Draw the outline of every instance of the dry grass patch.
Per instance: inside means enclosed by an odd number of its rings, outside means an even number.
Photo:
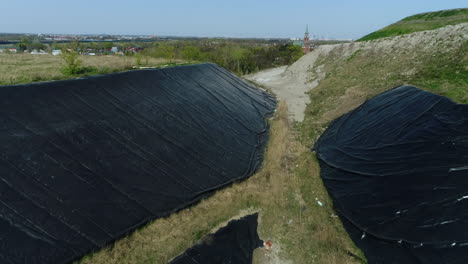
[[[59,56],[54,56],[49,54],[45,55],[19,54],[12,54],[0,53],[0,85],[10,85],[43,81],[60,80],[79,77],[89,75],[101,74],[124,71],[131,69],[136,63],[136,58],[134,57],[109,55],[105,56],[79,56],[79,59],[83,62],[82,66],[94,69],[94,71],[79,75],[64,75],[61,70],[64,65],[63,59]],[[155,58],[146,57],[141,60],[147,66],[157,66],[168,62],[168,60]]]

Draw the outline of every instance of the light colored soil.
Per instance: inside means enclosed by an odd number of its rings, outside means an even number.
[[[270,89],[277,95],[278,99],[286,101],[289,111],[288,116],[290,120],[297,121],[302,121],[304,118],[304,111],[306,106],[310,101],[309,96],[305,93],[312,88],[311,85],[307,85],[305,78],[303,82],[286,78],[286,72],[287,66],[284,66],[276,68],[270,69],[256,73],[256,74],[244,76],[247,79],[266,87],[266,88]]]
[[[304,118],[304,111],[308,103],[310,103],[308,92],[319,84],[320,80],[324,78],[325,74],[320,67],[312,68],[319,56],[327,54],[335,45],[324,45],[317,48],[308,54],[302,57],[291,66],[284,66],[263,71],[250,75],[243,76],[248,80],[255,82],[271,90],[277,95],[278,99],[286,101],[289,111],[289,120],[302,122]]]

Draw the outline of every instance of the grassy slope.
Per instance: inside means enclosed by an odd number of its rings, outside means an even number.
[[[364,41],[388,37],[397,36],[414,32],[427,30],[431,30],[445,26],[458,24],[468,22],[468,8],[462,8],[464,9],[442,10],[444,11],[431,12],[414,15],[401,20],[384,28],[367,35],[357,41]]]
[[[311,145],[324,130],[330,121],[362,104],[366,100],[375,95],[398,85],[409,84],[450,98],[459,103],[468,103],[468,40],[464,40],[460,45],[455,48],[447,50],[442,46],[428,52],[421,49],[393,51],[386,53],[370,50],[358,50],[348,57],[342,58],[339,50],[335,50],[328,56],[320,58],[315,67],[322,65],[327,73],[325,79],[321,81],[319,85],[310,92],[311,103],[307,106],[305,121],[299,125],[301,133],[301,141],[307,145]]]

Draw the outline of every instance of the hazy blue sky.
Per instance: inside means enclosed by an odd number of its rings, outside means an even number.
[[[79,33],[144,34],[192,36],[269,37],[299,37],[303,35],[305,24],[309,24],[311,34],[325,37],[342,38],[357,38],[398,20],[406,16],[423,12],[463,7],[468,7],[468,0],[394,0],[390,1],[368,0],[257,0],[235,0],[231,1],[209,0],[167,0],[163,1],[155,0],[81,0],[77,1],[57,0],[0,0],[0,32],[41,33]]]

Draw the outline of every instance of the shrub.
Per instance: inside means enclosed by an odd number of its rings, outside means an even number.
[[[78,43],[74,42],[67,48],[63,48],[62,51],[62,59],[64,60],[65,64],[63,68],[62,67],[62,72],[66,75],[72,75],[80,73],[81,69],[81,66],[80,68],[82,62],[79,58],[78,45]]]

